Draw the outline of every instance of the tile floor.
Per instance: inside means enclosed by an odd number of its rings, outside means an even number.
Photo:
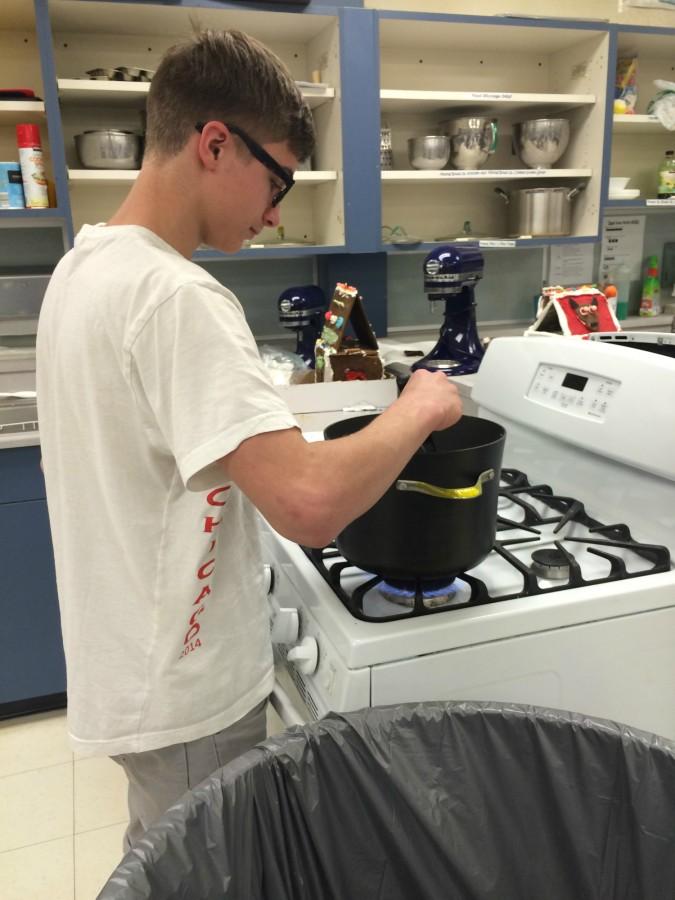
[[[3,900],[93,900],[122,856],[122,840],[127,821],[126,780],[123,771],[108,758],[80,758],[69,749],[63,711],[30,716],[0,722],[0,894]]]
[[[4,900],[95,900],[98,893],[122,857],[122,841],[127,822],[126,779],[121,768],[107,758],[80,757],[70,750],[67,739],[65,710],[0,721],[0,897]],[[283,731],[283,725],[268,707],[268,734]]]

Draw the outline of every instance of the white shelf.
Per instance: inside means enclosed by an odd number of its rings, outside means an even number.
[[[68,169],[68,177],[70,184],[109,185],[123,185],[133,183],[138,176],[140,170],[115,170],[93,169]],[[297,185],[313,185],[329,183],[337,180],[337,171],[300,171],[295,173],[294,179]]]
[[[72,106],[92,106],[100,103],[110,106],[124,106],[139,108],[144,106],[150,86],[149,82],[104,81],[88,79],[61,78],[57,80],[59,94],[62,104]],[[323,87],[301,89],[303,97],[312,109],[335,97],[335,88]]]
[[[385,170],[381,172],[383,183],[394,184],[428,183],[477,182],[485,182],[515,180],[540,180],[544,178],[569,179],[584,178],[592,176],[592,169],[526,169],[508,170],[502,169],[462,170]]]
[[[668,132],[657,117],[652,115],[624,115],[613,115],[613,132],[619,134],[664,133]]]
[[[99,80],[60,78],[57,83],[61,104],[76,105],[97,105],[101,103],[108,105],[137,107],[141,108],[145,103],[150,86],[150,82],[99,81]]]
[[[559,110],[576,108],[586,105],[593,105],[596,101],[595,95],[587,94],[512,93],[504,92],[477,91],[471,92],[411,90],[394,90],[384,89],[380,91],[381,107],[382,112],[441,111],[445,109],[466,107],[477,108],[484,112],[517,112],[535,107],[545,107]]]
[[[0,101],[0,125],[9,125],[21,122],[27,122],[33,124],[38,124],[44,121],[45,115],[45,110],[44,103],[39,101]]]

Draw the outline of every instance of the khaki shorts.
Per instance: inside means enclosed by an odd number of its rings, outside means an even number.
[[[187,791],[196,786],[215,771],[265,739],[266,735],[266,699],[242,719],[216,734],[186,743],[177,744],[155,750],[112,757],[124,770],[128,779],[128,803],[130,820],[123,844],[125,853],[162,814]]]

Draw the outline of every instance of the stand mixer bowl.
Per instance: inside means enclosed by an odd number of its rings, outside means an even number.
[[[497,120],[482,116],[466,116],[446,121],[440,126],[448,133],[450,140],[450,162],[454,168],[462,170],[474,170],[482,168],[495,151],[497,143]]]
[[[408,157],[412,168],[420,170],[441,170],[447,163],[450,156],[450,139],[445,135],[428,135],[408,139]]]
[[[561,158],[568,146],[570,135],[569,120],[557,118],[541,118],[514,124],[513,129],[513,138],[515,151],[522,161],[530,168],[549,167],[553,165]]]

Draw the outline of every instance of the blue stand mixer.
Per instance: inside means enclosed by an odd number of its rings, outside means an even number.
[[[475,311],[474,285],[483,277],[484,259],[478,248],[449,245],[436,248],[427,255],[424,262],[424,290],[431,302],[444,301],[445,305],[444,317],[437,343],[427,355],[413,364],[412,370],[423,368],[433,371],[442,371],[447,375],[456,376],[474,373],[479,369],[484,353],[477,331]]]
[[[322,289],[315,285],[305,285],[288,288],[281,293],[278,299],[279,321],[282,326],[297,333],[295,353],[300,356],[309,367],[313,369],[315,365],[315,343],[319,336],[323,327],[324,317],[327,306],[325,294]]]

